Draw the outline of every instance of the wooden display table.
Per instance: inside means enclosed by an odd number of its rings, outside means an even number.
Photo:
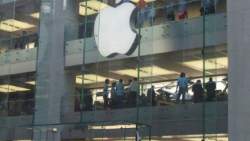
[[[157,106],[171,105],[175,105],[176,104],[170,101],[168,101],[158,100],[157,102]]]

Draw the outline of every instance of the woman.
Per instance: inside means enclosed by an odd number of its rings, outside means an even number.
[[[179,104],[179,100],[181,95],[182,95],[182,104],[185,104],[185,95],[187,91],[187,79],[185,78],[185,74],[183,71],[180,75],[180,79],[179,77],[178,82],[176,89],[176,94],[177,92],[177,90],[179,86],[179,90],[177,95],[176,102],[175,104]]]
[[[110,81],[108,80],[110,79],[106,79],[105,81],[104,90],[103,88],[103,93],[104,107],[102,108],[106,109],[108,105],[108,92],[109,94],[108,90],[108,86]]]
[[[112,83],[111,94],[111,109],[114,109],[116,106],[116,90],[117,92],[116,87],[116,82],[114,82]]]

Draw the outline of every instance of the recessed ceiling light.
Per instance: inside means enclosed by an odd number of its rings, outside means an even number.
[[[40,13],[38,12],[36,13],[30,14],[30,16],[36,19],[39,19],[40,17]]]
[[[79,14],[84,16],[87,15],[97,14],[98,12],[104,8],[110,6],[106,4],[99,1],[88,1],[87,3],[85,2],[81,2],[79,5]],[[87,13],[85,13],[86,8],[85,10],[85,8],[87,7]]]
[[[228,66],[228,58],[226,57],[219,57],[221,58],[210,59],[206,60],[205,65],[205,69],[207,70],[224,68]],[[191,61],[183,62],[183,64],[189,67],[196,68],[202,70],[203,68],[203,60],[194,60],[196,61]]]
[[[150,2],[154,2],[156,0],[144,0],[149,3]],[[132,2],[136,3],[140,0],[129,0]]]
[[[13,32],[26,29],[31,28],[36,26],[32,24],[31,24],[21,21],[20,21],[13,19],[9,19],[7,20],[1,21],[0,26],[2,31],[3,30],[9,32]]]
[[[84,76],[84,84],[87,84],[101,82],[105,82],[106,79],[110,79],[108,80],[113,81],[116,79],[109,78],[94,74],[87,74],[85,75]],[[78,84],[82,84],[82,75],[78,75],[77,77],[76,75],[76,83]]]
[[[177,72],[172,71],[161,68],[157,66],[152,66],[147,67],[144,67],[140,68],[140,77],[147,77],[156,76],[163,75],[176,74]],[[119,70],[113,71],[111,72],[117,73],[121,75],[127,75],[133,77],[137,77],[137,68],[135,69],[131,69]]]
[[[0,85],[0,92],[9,93],[7,92],[12,92],[25,91],[29,91],[30,89],[25,88],[11,85]]]
[[[25,83],[33,85],[35,85],[35,81],[27,81],[29,82],[25,82]]]

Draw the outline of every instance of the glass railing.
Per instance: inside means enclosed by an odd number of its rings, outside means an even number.
[[[203,102],[205,102],[206,110],[211,112],[206,114],[212,116],[227,117],[227,102],[228,96],[227,92],[223,92],[223,86],[222,82],[217,82],[217,85],[221,85],[222,89],[218,90],[216,88],[214,95],[210,95],[206,92],[205,94],[199,93],[198,96],[192,92],[192,87],[195,85],[189,85],[188,93],[185,97],[185,104],[181,104],[183,99],[181,97],[178,105],[176,102],[176,98],[178,94],[174,92],[176,87],[172,88],[168,87],[155,87],[156,93],[151,96],[151,89],[140,90],[144,93],[140,94],[138,102],[136,99],[129,91],[124,91],[124,96],[112,96],[110,92],[107,97],[108,98],[104,97],[103,92],[101,92],[90,94],[83,94],[83,98],[81,101],[81,95],[71,95],[66,97],[62,97],[62,104],[61,111],[63,122],[70,121],[70,117],[74,115],[79,118],[73,120],[80,121],[78,120],[87,121],[99,121],[103,119],[108,120],[127,120],[132,121],[136,119],[137,107],[137,101],[138,103],[139,113],[139,117],[140,121],[163,120],[194,119],[202,118]],[[154,111],[165,111],[159,115]],[[102,116],[106,116],[108,117],[98,118]]]
[[[141,35],[143,35],[141,39],[142,47],[142,48],[146,46],[148,41],[149,43],[151,40],[160,39],[173,38],[177,38],[195,35],[202,35],[203,33],[203,17],[194,17],[196,18],[191,18],[182,20],[174,21],[164,21],[157,24],[152,27],[143,27],[141,30]],[[65,55],[79,53],[83,52],[84,40],[84,35],[72,36],[73,31],[80,32],[85,28],[81,27],[78,26],[83,24],[79,24],[75,25],[65,26]],[[221,14],[217,14],[207,15],[205,20],[206,20],[205,28],[206,32],[206,33],[210,33],[225,30],[227,29],[227,16],[226,12]],[[88,52],[95,51],[97,47],[93,36],[93,26],[91,26],[89,30],[91,31],[91,35],[89,32],[87,37],[86,38],[86,47],[85,52]],[[88,23],[89,24],[93,25],[93,21]]]
[[[37,48],[32,48],[30,49],[23,49],[25,50],[17,49],[8,51],[2,54],[0,54],[0,66],[5,65],[12,63],[18,63],[27,61],[36,60],[37,54]]]
[[[34,111],[35,111],[34,106],[34,100],[32,99],[28,99],[30,100],[21,100],[4,102],[0,102],[0,117],[11,116],[16,116],[29,115],[33,115]]]

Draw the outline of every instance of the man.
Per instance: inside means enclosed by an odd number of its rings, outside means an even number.
[[[156,99],[155,101],[156,94],[154,89],[154,85],[152,85],[151,88],[150,87],[147,91],[147,99],[152,103],[149,105],[156,106]]]
[[[23,31],[23,34],[21,38],[21,49],[25,49],[26,45],[28,42],[28,36],[26,31]]]
[[[128,100],[130,108],[131,107],[135,107],[136,105],[137,90],[137,78],[134,78],[133,83],[132,81],[129,87],[130,92]]]
[[[214,101],[215,97],[215,94],[216,84],[213,80],[212,77],[210,77],[208,82],[207,82],[205,86],[206,86],[207,94],[207,101],[210,102]]]
[[[121,79],[120,79],[118,84],[116,85],[117,95],[117,105],[116,103],[117,107],[118,108],[122,108],[123,102],[124,88],[123,80]]]
[[[194,103],[197,103],[202,102],[202,97],[203,89],[201,83],[200,79],[199,81],[198,79],[197,82],[192,86],[192,90],[194,93]]]
[[[140,0],[142,1],[138,1],[136,4],[138,8],[139,6],[140,10],[141,16],[139,20],[139,23],[141,27],[143,27],[143,23],[145,18],[145,9],[147,6],[147,2],[146,4],[145,0]]]

